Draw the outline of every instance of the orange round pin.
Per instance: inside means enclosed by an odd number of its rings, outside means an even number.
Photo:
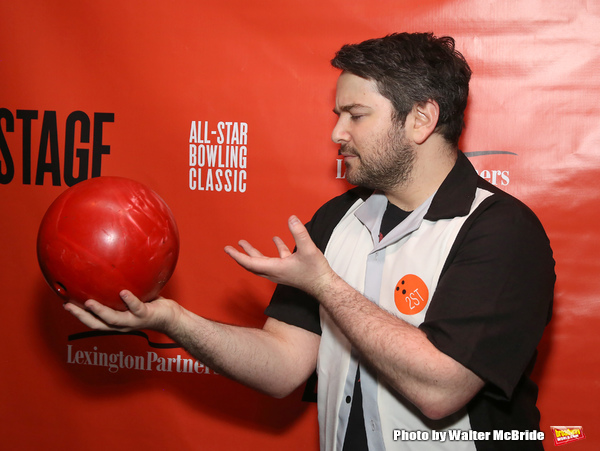
[[[429,291],[424,281],[419,277],[412,274],[408,274],[401,278],[395,287],[394,298],[396,306],[401,313],[408,315],[413,315],[422,311],[426,306],[429,299]]]

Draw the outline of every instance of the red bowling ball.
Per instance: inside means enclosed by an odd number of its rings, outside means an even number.
[[[137,182],[126,178],[104,176],[80,182],[63,192],[50,206],[42,220],[37,238],[37,252],[39,264],[43,274],[50,287],[63,299],[81,305],[88,299],[94,299],[114,309],[125,310],[125,306],[118,295],[121,290],[128,289],[145,302],[156,298],[173,273],[177,262],[179,251],[179,235],[175,220],[168,206],[153,190]]]

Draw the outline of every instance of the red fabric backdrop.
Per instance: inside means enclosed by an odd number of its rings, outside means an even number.
[[[452,35],[474,70],[466,130],[460,145],[483,176],[521,198],[541,217],[553,244],[558,272],[554,318],[540,347],[540,361],[534,376],[540,385],[539,403],[546,447],[553,447],[551,425],[582,426],[586,439],[567,445],[572,449],[598,449],[599,310],[598,178],[600,174],[600,60],[600,4],[595,1],[398,1],[218,1],[21,1],[0,3],[0,280],[3,296],[0,306],[2,351],[0,409],[0,438],[5,449],[298,449],[317,449],[316,406],[302,400],[302,389],[283,400],[274,400],[238,385],[201,366],[190,366],[183,350],[155,347],[169,340],[162,336],[85,337],[86,329],[62,310],[61,301],[44,282],[36,260],[35,244],[38,226],[51,201],[74,181],[100,174],[125,176],[149,185],[168,202],[179,224],[182,247],[178,266],[164,293],[201,315],[236,324],[260,326],[273,285],[245,273],[222,252],[223,247],[245,237],[265,249],[275,233],[287,237],[286,218],[293,213],[306,220],[321,203],[348,188],[338,170],[336,146],[328,139],[336,117],[331,113],[337,74],[327,63],[341,45],[397,31],[427,31]],[[237,156],[211,161],[206,138],[213,144],[226,129],[238,131],[238,141],[224,134],[222,145],[238,146]],[[97,365],[100,354],[115,355],[112,366]]]

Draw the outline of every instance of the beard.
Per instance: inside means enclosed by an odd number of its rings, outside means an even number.
[[[405,136],[403,128],[391,127],[387,134],[374,141],[366,155],[362,155],[353,147],[348,144],[342,144],[341,149],[342,153],[358,157],[350,162],[346,162],[346,180],[353,185],[386,192],[409,181],[414,164],[415,156],[415,150]]]

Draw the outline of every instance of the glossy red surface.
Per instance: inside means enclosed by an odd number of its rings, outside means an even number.
[[[144,302],[156,298],[173,273],[179,255],[179,238],[177,226],[171,211],[161,198],[149,188],[135,181],[119,177],[101,177],[88,180],[75,185],[64,192],[51,204],[42,220],[38,233],[37,250],[39,264],[46,281],[62,299],[81,304],[88,299],[95,299],[113,308],[121,310],[125,308],[118,294],[121,289],[129,289]]]

